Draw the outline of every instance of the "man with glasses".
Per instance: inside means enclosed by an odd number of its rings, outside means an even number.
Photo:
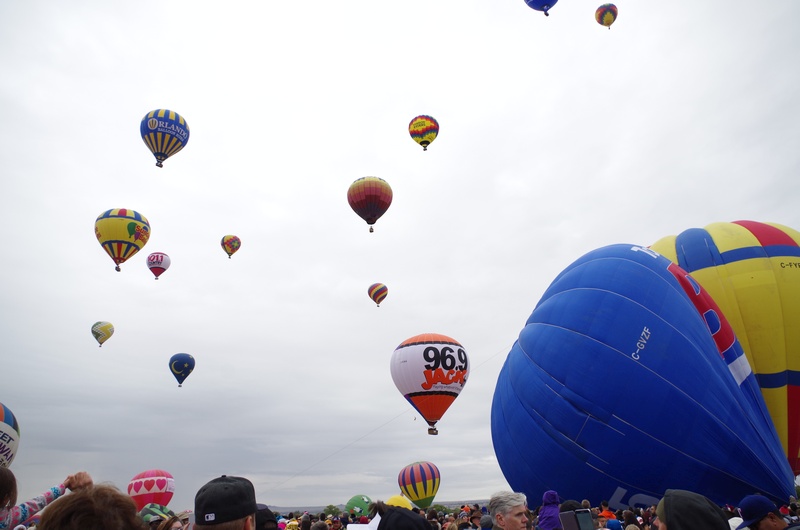
[[[739,513],[743,520],[736,530],[747,528],[751,530],[772,530],[793,529],[800,528],[800,522],[789,524],[772,501],[761,495],[750,495],[743,498],[739,504]]]

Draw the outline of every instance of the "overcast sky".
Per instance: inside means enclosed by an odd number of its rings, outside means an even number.
[[[146,469],[163,468],[175,476],[174,510],[191,509],[197,488],[219,474],[244,475],[254,481],[259,502],[277,506],[343,504],[355,493],[385,499],[398,492],[397,473],[406,464],[427,459],[438,465],[442,479],[437,501],[480,499],[507,487],[491,445],[490,409],[495,383],[506,354],[544,290],[560,271],[586,252],[611,243],[651,244],[661,237],[718,221],[749,219],[800,228],[800,115],[798,66],[800,2],[779,0],[763,4],[721,0],[654,2],[618,0],[619,18],[609,31],[594,21],[595,2],[561,0],[546,17],[517,0],[373,0],[269,2],[214,1],[60,2],[0,1],[0,168],[0,220],[6,234],[1,253],[0,401],[14,412],[23,431],[13,469],[25,499],[81,469],[124,490],[133,476]],[[393,386],[388,361],[399,342],[426,331],[448,335],[462,342],[472,361],[470,379],[434,435]],[[96,216],[111,208],[132,208],[150,219],[151,241],[118,272],[93,235]],[[157,107],[175,110],[186,118],[192,133],[186,148],[159,167],[139,136],[140,118]],[[346,202],[349,183],[369,174],[385,179],[394,189],[394,203],[372,233]],[[442,131],[426,153],[408,137],[407,124],[418,113],[436,116]],[[167,359],[179,351],[194,355],[197,368],[180,389],[170,373]],[[146,268],[146,256],[155,250],[170,254],[173,266],[156,282]],[[98,319],[113,322],[117,333],[99,349],[89,330]],[[243,248],[229,260],[218,243],[224,234],[238,234]],[[389,296],[377,309],[365,292],[374,281],[387,284]]]

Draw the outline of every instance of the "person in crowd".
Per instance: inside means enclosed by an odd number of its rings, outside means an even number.
[[[684,490],[668,489],[656,507],[657,530],[692,530],[696,529],[711,530],[731,530],[727,520],[721,508],[702,495]]]
[[[215,526],[215,530],[254,530],[257,508],[254,486],[248,479],[240,477],[223,475],[210,481],[199,489],[195,497],[194,505],[195,519],[195,527]]]
[[[471,513],[469,520],[472,530],[480,530],[481,526],[480,525],[480,520],[483,515],[480,510],[476,510]]]
[[[622,516],[623,514],[622,520],[622,524],[625,530],[628,530],[628,527],[632,525],[636,527],[636,530],[642,530],[641,525],[638,520],[635,514],[632,510],[624,510]]]
[[[301,518],[300,521],[300,530],[311,530],[311,518],[308,513],[304,513]]]
[[[182,521],[177,515],[173,515],[164,520],[158,525],[157,530],[182,530],[184,526]]]
[[[188,527],[190,520],[190,515],[192,514],[192,510],[185,510],[183,511],[178,513],[177,516],[182,522],[184,526],[187,530],[192,530]]]
[[[81,488],[70,495],[66,495],[53,502],[42,514],[37,530],[143,530],[147,527],[138,515],[135,503],[130,497],[111,485],[102,484],[97,486],[88,485]]]
[[[439,521],[439,517],[438,512],[434,509],[429,509],[427,516],[427,520],[428,520],[432,530],[442,530],[442,526]]]
[[[481,530],[492,530],[492,516],[487,513],[482,516],[480,522],[480,526]]]
[[[336,516],[334,516],[331,520],[331,530],[342,530],[343,527],[342,522],[340,517]]]
[[[157,530],[162,522],[176,515],[173,511],[165,506],[155,503],[148,503],[143,506],[139,513],[139,515],[151,530]]]
[[[522,493],[507,491],[498,492],[491,496],[488,504],[488,508],[493,518],[493,527],[497,530],[522,530],[526,528],[529,521],[527,514],[526,502],[527,502],[526,496]]]
[[[737,530],[748,528],[751,530],[768,530],[795,529],[800,528],[800,522],[794,522],[789,524],[775,504],[765,496],[761,495],[748,495],[741,500],[738,506],[742,521],[737,527]],[[659,519],[661,519],[660,512]]]
[[[318,520],[311,525],[311,530],[329,530],[328,524],[327,524],[325,520],[319,521],[321,520]]]
[[[559,516],[560,508],[560,499],[558,493],[553,490],[546,490],[543,495],[541,508],[538,513],[537,527],[542,530],[551,530],[560,529],[561,525]]]
[[[600,506],[600,510],[599,515],[602,515],[608,520],[618,519],[617,518],[614,512],[609,509],[609,504],[607,500],[602,500]]]
[[[60,484],[52,487],[41,495],[17,505],[17,483],[14,475],[9,468],[0,467],[0,529],[13,528],[30,518],[58,498],[64,495],[67,490],[77,491],[93,484],[91,477],[87,472],[79,472],[69,476]]]
[[[256,522],[256,530],[277,530],[278,526],[278,522],[273,512],[264,504],[257,503]]]
[[[382,501],[377,501],[375,507],[376,517],[381,516],[376,530],[430,530],[430,525],[425,517],[414,511],[404,508],[387,505]]]

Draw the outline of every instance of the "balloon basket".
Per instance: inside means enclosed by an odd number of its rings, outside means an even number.
[[[163,166],[163,165],[161,161],[157,161],[156,166],[160,168],[164,167]]]
[[[369,231],[370,233],[374,232],[374,230],[372,226],[370,226]]]
[[[180,384],[179,383],[178,388],[182,388],[182,384]]]
[[[115,268],[115,269],[117,272],[121,272],[121,269],[118,264]]]
[[[438,431],[436,427],[429,427],[428,430],[428,434],[431,435],[438,435]]]

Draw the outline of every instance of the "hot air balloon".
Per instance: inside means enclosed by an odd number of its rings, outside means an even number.
[[[149,269],[154,275],[156,280],[158,280],[160,275],[164,273],[171,265],[171,259],[167,254],[159,252],[154,252],[149,255],[147,259],[147,265]]]
[[[595,15],[596,21],[600,24],[609,28],[613,24],[617,17],[617,8],[614,4],[608,3],[609,4],[604,4],[597,8]]]
[[[185,353],[177,353],[170,358],[169,365],[171,372],[179,384],[181,388],[184,381],[192,372],[195,366],[195,361],[192,355]]]
[[[0,467],[8,468],[11,464],[15,457],[20,437],[20,430],[19,425],[12,411],[0,402]]]
[[[558,483],[558,494],[565,498],[608,498],[611,508],[654,504],[667,488],[685,489],[705,495],[718,504],[735,503],[747,494],[757,490],[778,501],[794,493],[794,479],[739,343],[713,299],[682,269],[650,249],[633,245],[613,245],[590,252],[569,266],[554,280],[533,311],[499,374],[491,409],[492,437],[497,459],[511,488],[533,496]]]
[[[361,218],[365,220],[370,227],[369,231],[373,233],[373,225],[388,209],[392,202],[393,195],[392,190],[387,182],[377,177],[362,177],[353,182],[349,188],[347,195],[348,201],[351,207]]]
[[[379,305],[386,297],[388,293],[388,288],[384,284],[380,283],[373,283],[368,289],[368,293],[370,297],[376,304],[379,308]]]
[[[369,514],[369,506],[372,501],[367,495],[355,495],[348,500],[345,506],[345,510],[351,514],[359,516]]]
[[[398,494],[390,497],[384,503],[389,506],[393,506],[407,509],[412,511],[413,507],[411,502],[403,495]]]
[[[549,10],[556,4],[558,0],[525,0],[525,2],[529,7],[538,11],[542,11],[547,16],[549,16]]]
[[[140,132],[143,140],[157,160],[156,167],[163,167],[163,161],[180,151],[185,146],[189,139],[190,133],[189,127],[185,120],[178,113],[165,109],[158,109],[149,112],[145,115],[140,124]]]
[[[158,469],[152,469],[140,473],[133,477],[129,483],[127,489],[127,493],[134,501],[138,510],[142,510],[145,505],[152,503],[165,506],[170,502],[174,492],[174,478],[169,472]]]
[[[393,353],[390,364],[392,378],[398,390],[429,424],[428,434],[435,435],[439,432],[435,425],[458,396],[467,380],[470,368],[467,354],[462,345],[452,338],[440,334],[426,333],[409,338],[400,344]]]
[[[221,245],[223,249],[228,255],[229,259],[230,259],[232,255],[238,251],[241,246],[241,242],[240,238],[234,235],[224,235],[221,241]]]
[[[109,322],[102,321],[98,321],[92,325],[91,332],[95,339],[98,343],[101,348],[103,343],[109,339],[113,335],[114,331],[113,325]]]
[[[753,370],[790,465],[796,475],[800,472],[800,339],[800,232],[780,224],[749,221],[737,221],[730,223],[713,223],[703,229],[695,228],[687,230],[678,235],[660,239],[651,248],[670,259],[689,272],[717,302],[736,334]]]
[[[421,461],[413,463],[404,467],[400,472],[398,476],[398,483],[402,493],[418,507],[426,509],[431,505],[439,488],[440,482],[440,472],[436,465],[430,462]]]
[[[421,145],[426,152],[428,145],[436,139],[439,131],[439,125],[436,119],[430,116],[424,115],[414,117],[409,124],[409,133],[414,141]]]
[[[144,216],[133,210],[127,209],[111,209],[99,215],[96,220],[95,227],[95,234],[98,241],[116,265],[115,270],[120,271],[119,265],[123,263],[144,247],[150,236],[150,226],[148,221]]]

